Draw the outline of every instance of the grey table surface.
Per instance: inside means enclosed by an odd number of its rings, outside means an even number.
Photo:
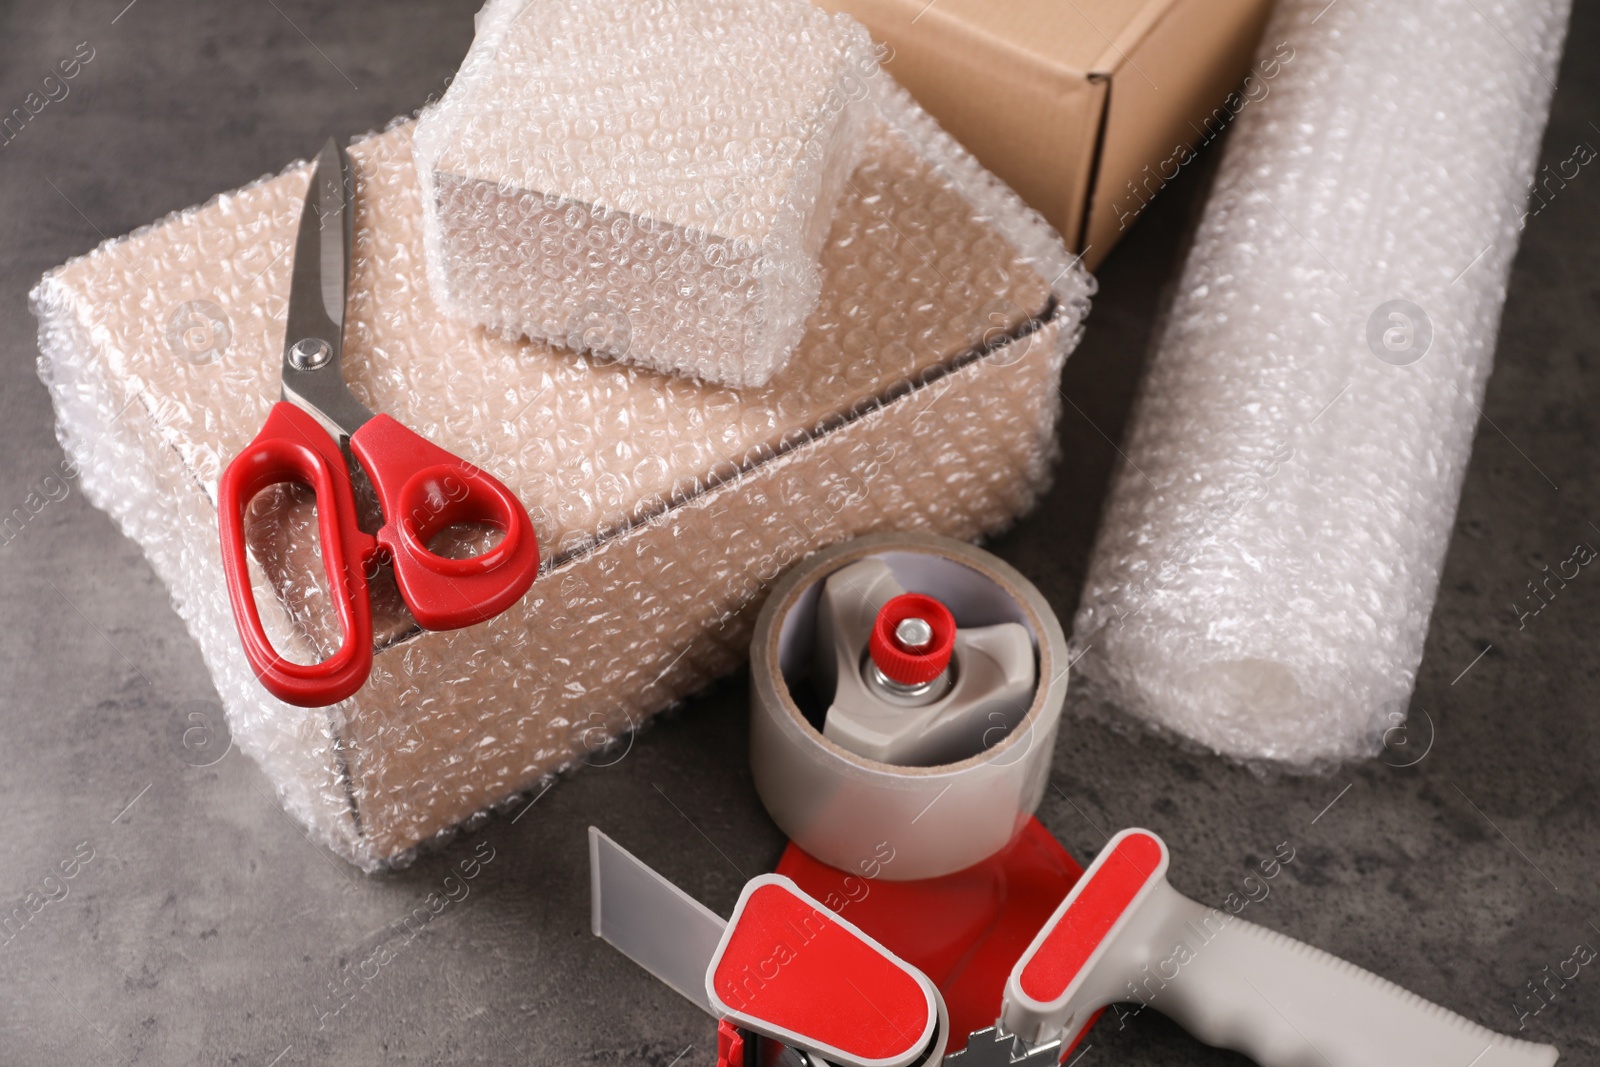
[[[736,676],[663,718],[615,766],[588,768],[556,786],[524,818],[499,817],[401,871],[366,877],[320,849],[280,810],[260,769],[236,751],[200,768],[181,742],[196,710],[225,730],[203,662],[140,551],[74,491],[0,547],[0,912],[11,913],[64,861],[91,855],[59,896],[0,944],[0,1063],[537,1063],[712,1064],[715,1040],[706,1018],[589,934],[584,827],[596,822],[712,907],[727,911],[744,878],[775,863],[783,840],[758,803],[746,769],[746,681]],[[1600,467],[1595,461],[1600,283],[1600,178],[1585,170],[1528,225],[1512,279],[1499,350],[1413,703],[1432,721],[1426,758],[1365,761],[1322,777],[1265,776],[1088,718],[1068,721],[1039,818],[1085,861],[1115,828],[1142,823],[1170,841],[1176,885],[1216,902],[1281,841],[1298,853],[1250,918],[1327,949],[1493,1028],[1557,1044],[1570,1064],[1600,1064],[1600,966],[1588,965],[1537,1014],[1526,985],[1600,938],[1600,808],[1595,717],[1600,581],[1581,578],[1522,630],[1510,605],[1542,567],[1600,539]],[[0,111],[9,112],[84,41],[94,54],[70,88],[0,149],[0,513],[21,502],[61,460],[49,400],[35,376],[35,327],[25,295],[40,273],[101,241],[310,155],[325,137],[372,129],[439,92],[469,45],[475,1],[320,5],[298,0],[78,0],[0,6]],[[1064,375],[1063,464],[1042,507],[993,544],[1070,617],[1143,356],[1217,155],[1215,148],[1161,196],[1105,266],[1090,329]],[[1600,139],[1600,9],[1579,5],[1541,157],[1553,163]],[[1079,1064],[1221,1064],[1245,1061],[1199,1044],[1153,1011],[1121,1027],[1100,1025]],[[392,927],[471,855],[490,856],[464,898],[411,938]]]

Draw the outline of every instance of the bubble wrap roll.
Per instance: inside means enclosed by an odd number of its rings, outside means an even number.
[[[475,323],[731,385],[762,385],[787,361],[819,299],[819,258],[841,191],[860,157],[869,78],[879,77],[873,44],[859,24],[797,0],[493,0],[481,11],[473,47],[447,94],[419,121],[414,147],[427,210],[425,234],[430,283],[445,311]]]
[[[1239,116],[1139,399],[1074,624],[1083,675],[1097,696],[1156,726],[1233,757],[1312,767],[1375,752],[1413,687],[1478,415],[1565,30],[1566,0],[1282,0],[1262,44],[1282,70]]]

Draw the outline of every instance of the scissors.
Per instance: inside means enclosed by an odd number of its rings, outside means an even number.
[[[352,178],[345,152],[330,138],[317,157],[298,228],[283,350],[281,395],[255,439],[229,463],[218,486],[223,570],[234,617],[248,660],[265,689],[283,701],[308,708],[337,703],[361,689],[373,665],[373,640],[369,579],[384,562],[391,563],[398,591],[418,623],[428,630],[460,629],[492,618],[522,598],[535,578],[540,560],[536,536],[525,508],[507,487],[472,464],[432,444],[388,416],[367,410],[346,387],[341,368],[342,338],[352,238]],[[313,489],[324,568],[342,632],[340,648],[319,664],[296,664],[277,653],[263,629],[248,570],[244,515],[254,495],[277,483],[297,483]],[[453,525],[484,523],[503,533],[499,542],[480,555],[458,560],[430,551],[429,539]],[[357,465],[373,487],[385,521],[375,533],[364,532],[358,520],[352,467]]]

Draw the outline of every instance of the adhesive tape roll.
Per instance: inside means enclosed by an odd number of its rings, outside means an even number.
[[[756,789],[777,825],[806,852],[832,866],[890,880],[912,880],[946,875],[977,863],[1000,851],[1033,815],[1046,785],[1067,684],[1066,642],[1059,621],[1039,591],[1010,565],[969,544],[924,534],[896,533],[866,536],[827,549],[798,564],[779,581],[757,618],[751,649],[752,683],[751,765]],[[817,645],[817,619],[825,580],[847,566],[873,559],[882,561],[904,591],[929,595],[946,604],[962,628],[1021,623],[1033,643],[1037,670],[1032,702],[1001,739],[966,760],[931,766],[898,766],[857,755],[826,737],[801,706]]]

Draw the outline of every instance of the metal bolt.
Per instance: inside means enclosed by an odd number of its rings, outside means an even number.
[[[296,342],[288,351],[289,362],[297,369],[307,371],[317,370],[330,362],[333,356],[332,346],[326,341],[319,338],[305,338]]]
[[[895,632],[896,641],[908,651],[918,651],[928,646],[933,640],[933,629],[927,621],[919,617],[908,617],[898,623]]]

